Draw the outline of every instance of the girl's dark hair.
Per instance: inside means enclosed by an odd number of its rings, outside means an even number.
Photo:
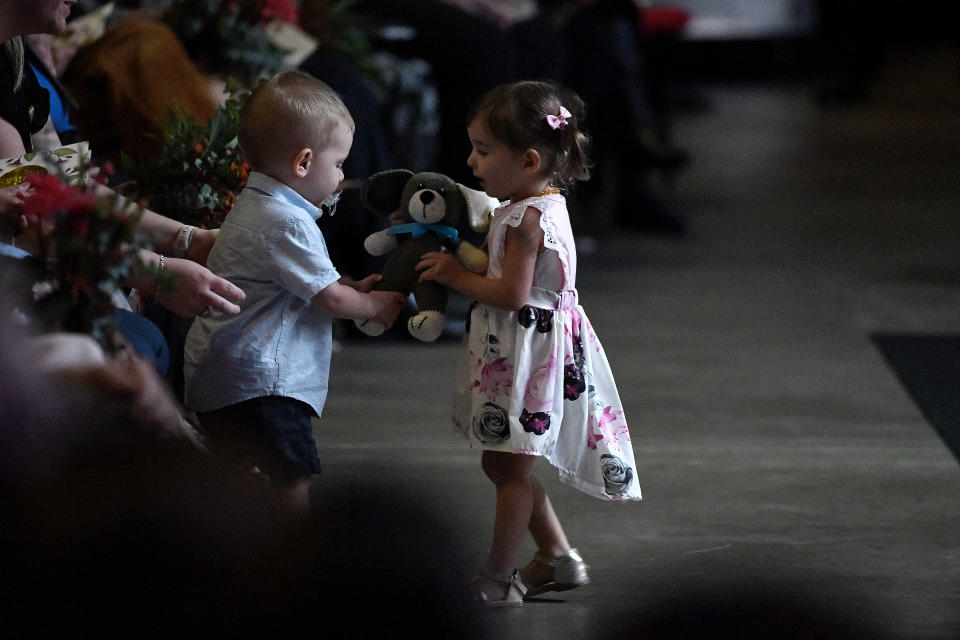
[[[588,157],[589,136],[578,128],[585,115],[584,103],[575,92],[547,81],[528,80],[501,85],[484,94],[469,112],[467,120],[468,125],[480,118],[492,136],[512,149],[520,152],[533,147],[540,155],[543,166],[555,186],[570,187],[577,181],[589,179],[592,164]],[[558,116],[562,106],[572,115],[566,119],[566,125],[555,129],[548,123],[548,116]]]

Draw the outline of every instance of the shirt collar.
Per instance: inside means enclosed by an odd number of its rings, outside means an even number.
[[[8,243],[0,241],[0,255],[19,259],[29,257],[31,254]]]
[[[265,174],[254,171],[249,174],[246,186],[252,188],[265,194],[285,201],[291,205],[303,209],[309,213],[315,221],[323,214],[322,209],[309,202],[293,189],[285,184]]]

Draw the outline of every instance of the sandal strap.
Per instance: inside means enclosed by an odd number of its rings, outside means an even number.
[[[504,574],[484,569],[478,572],[478,576],[482,577],[489,580],[505,584],[508,584],[512,582],[514,574]]]
[[[555,567],[559,559],[570,556],[577,560],[581,560],[579,553],[576,548],[571,547],[567,552],[556,558],[551,559],[544,556],[538,552],[535,553],[534,558],[535,561],[543,565],[550,567]]]

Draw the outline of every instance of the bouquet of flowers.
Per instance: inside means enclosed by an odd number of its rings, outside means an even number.
[[[160,151],[150,162],[138,163],[125,153],[121,158],[121,169],[131,181],[120,189],[132,197],[144,200],[150,208],[181,222],[203,228],[218,228],[232,206],[236,196],[246,183],[250,169],[237,142],[237,130],[242,99],[233,85],[227,85],[230,96],[208,123],[200,124],[181,109],[172,109],[158,136],[153,136],[159,143]]]
[[[259,78],[282,69],[287,51],[277,45],[267,34],[267,25],[276,20],[293,24],[297,23],[298,9],[294,0],[175,0],[164,15],[164,21],[178,36],[190,56],[207,72],[232,77],[249,88],[254,86]]]
[[[71,184],[59,174],[30,174],[24,181],[31,189],[23,201],[23,211],[28,216],[36,218],[40,226],[37,256],[46,266],[39,279],[32,284],[33,314],[44,328],[86,333],[92,336],[110,353],[117,344],[112,322],[114,305],[113,296],[134,268],[139,266],[135,230],[142,210],[118,194],[101,195],[96,193],[97,182],[81,180]]]

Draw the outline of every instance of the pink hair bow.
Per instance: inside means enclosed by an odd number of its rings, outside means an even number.
[[[546,115],[546,121],[550,127],[555,130],[563,130],[567,124],[567,119],[573,116],[565,107],[560,106],[558,115]]]

